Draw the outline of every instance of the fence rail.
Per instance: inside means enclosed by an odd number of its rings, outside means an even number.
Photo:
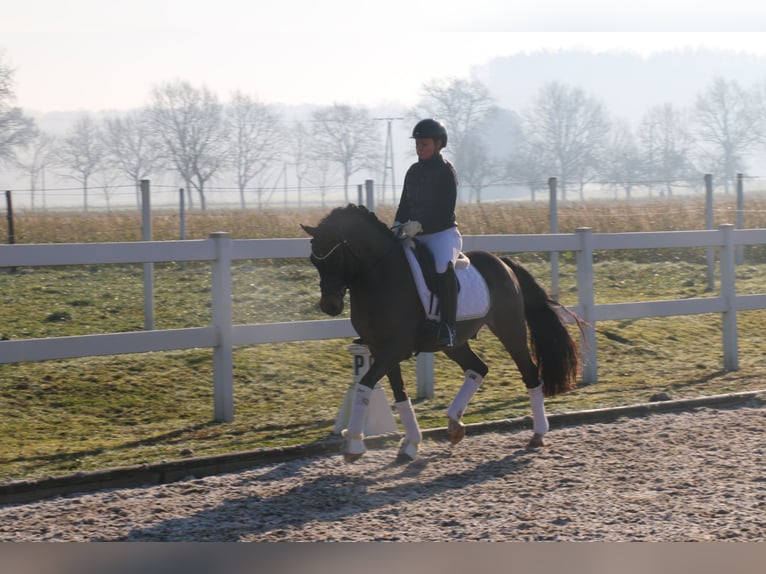
[[[711,231],[694,231],[593,234],[590,228],[580,228],[574,234],[464,236],[465,251],[479,249],[499,253],[540,252],[572,252],[576,254],[578,303],[571,308],[593,327],[598,321],[712,313],[723,315],[724,369],[737,370],[737,311],[766,309],[766,294],[736,296],[735,246],[766,244],[766,229],[735,230],[733,225],[727,224]],[[356,335],[348,318],[259,324],[233,325],[231,265],[236,260],[307,258],[310,252],[309,239],[270,239],[232,240],[227,233],[213,233],[209,239],[154,242],[23,245],[0,245],[0,267],[78,265],[208,261],[212,267],[212,325],[196,328],[153,330],[78,336],[0,341],[0,363],[7,363],[202,348],[213,348],[214,417],[218,421],[231,422],[234,418],[233,383],[233,350],[234,346],[352,337]],[[691,299],[595,304],[593,254],[597,250],[678,248],[718,248],[721,286],[719,296]],[[582,382],[594,383],[598,380],[595,328],[585,328]],[[432,396],[433,355],[421,353],[418,357],[418,396]]]

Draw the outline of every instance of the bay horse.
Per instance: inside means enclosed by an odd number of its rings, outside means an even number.
[[[397,461],[410,461],[416,458],[422,437],[402,376],[400,362],[419,352],[441,351],[464,370],[464,383],[447,411],[449,439],[455,445],[466,435],[461,416],[490,369],[471,349],[469,342],[484,325],[500,340],[516,364],[529,395],[533,420],[533,434],[527,446],[533,448],[543,446],[548,427],[543,399],[577,387],[578,348],[568,331],[561,311],[570,314],[581,329],[580,318],[549,297],[533,276],[516,261],[484,251],[472,251],[465,254],[486,282],[489,294],[488,311],[482,316],[462,320],[458,314],[454,347],[439,348],[435,341],[424,340],[422,335],[427,318],[426,311],[417,291],[402,241],[396,238],[387,225],[365,207],[351,204],[332,210],[314,227],[301,224],[302,229],[311,236],[311,260],[320,277],[320,308],[327,315],[336,316],[343,312],[346,290],[350,292],[350,317],[352,325],[373,358],[369,369],[356,385],[348,424],[344,432],[344,460],[351,463],[365,453],[363,430],[372,389],[383,376],[387,376],[405,434],[400,444]]]

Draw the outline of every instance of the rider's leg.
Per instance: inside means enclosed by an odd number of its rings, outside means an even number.
[[[458,291],[458,286],[453,263],[449,262],[444,273],[438,274],[440,286],[439,301],[441,312],[441,321],[438,332],[438,344],[447,347],[452,347],[455,339],[455,329]]]

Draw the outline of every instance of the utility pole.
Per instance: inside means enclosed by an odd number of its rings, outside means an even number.
[[[386,185],[388,172],[390,169],[391,175],[392,197],[392,202],[395,203],[396,187],[394,169],[394,160],[392,138],[392,122],[396,120],[403,120],[403,117],[381,117],[372,119],[387,122],[387,134],[385,147],[383,173],[381,189],[381,196],[379,200],[381,204],[385,202]]]

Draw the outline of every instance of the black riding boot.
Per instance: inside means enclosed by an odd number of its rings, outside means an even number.
[[[439,300],[440,302],[441,322],[439,326],[437,338],[439,346],[453,347],[455,339],[456,308],[457,306],[458,286],[453,264],[450,262],[445,273],[438,274],[440,286]]]

